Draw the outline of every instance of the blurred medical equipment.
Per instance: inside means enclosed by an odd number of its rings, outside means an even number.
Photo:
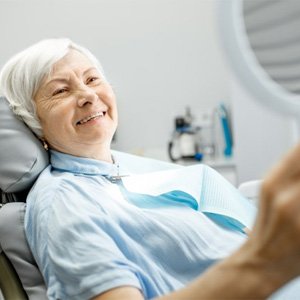
[[[230,125],[228,112],[224,104],[222,102],[217,108],[216,110],[217,114],[217,122],[220,122],[221,130],[221,134],[223,138],[223,142],[222,153],[224,156],[229,157],[232,155],[232,151],[233,143],[231,130]]]
[[[184,116],[177,116],[175,119],[175,127],[172,136],[171,140],[168,145],[168,150],[169,158],[174,162],[181,160],[196,160],[200,161],[202,158],[202,153],[198,152],[197,135],[200,128],[193,126],[193,117],[191,113],[190,107],[186,107],[186,111]]]
[[[176,116],[174,129],[171,140],[168,145],[169,158],[174,162],[183,161],[198,161],[218,158],[225,157],[230,157],[232,154],[233,143],[230,123],[228,111],[224,104],[220,103],[217,107],[215,107],[195,112],[193,116],[191,113],[191,109],[187,106],[185,116]]]

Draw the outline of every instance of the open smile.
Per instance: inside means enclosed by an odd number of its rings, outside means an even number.
[[[106,114],[106,112],[104,111],[100,112],[97,112],[91,115],[80,120],[75,124],[78,125],[82,125],[92,120],[94,120],[98,118],[104,117]]]

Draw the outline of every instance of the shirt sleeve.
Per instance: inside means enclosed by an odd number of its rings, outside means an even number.
[[[122,251],[122,240],[120,230],[121,230],[117,223],[112,220],[110,216],[95,203],[84,200],[84,195],[75,193],[69,189],[61,188],[55,194],[48,219],[47,226],[47,252],[49,263],[50,284],[48,294],[53,294],[55,299],[88,299],[104,292],[110,289],[121,286],[132,286],[141,289],[137,274],[136,266],[127,259]]]

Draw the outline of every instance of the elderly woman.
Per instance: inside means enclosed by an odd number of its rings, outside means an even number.
[[[300,274],[300,224],[298,214],[300,210],[300,187],[298,183],[300,176],[300,147],[295,148],[274,170],[264,182],[261,195],[261,206],[252,232],[248,239],[244,231],[245,221],[253,207],[224,181],[209,169],[185,168],[175,172],[174,183],[168,182],[173,188],[157,195],[133,192],[126,185],[126,180],[121,177],[126,167],[117,163],[118,157],[112,157],[110,147],[112,138],[117,126],[118,116],[115,95],[96,58],[86,49],[66,39],[52,39],[42,41],[16,55],[3,67],[0,78],[1,94],[7,98],[13,110],[43,142],[46,148],[50,150],[51,165],[43,171],[28,196],[25,224],[26,235],[32,251],[45,279],[49,299],[142,299],[146,298],[173,299],[195,299],[264,298]],[[237,215],[225,210],[221,213],[202,209],[191,187],[182,187],[176,183],[186,180],[187,175],[201,174],[222,187],[221,203],[234,203],[238,209]],[[213,190],[206,190],[208,181],[202,180],[201,190],[203,203],[209,202],[213,195]]]

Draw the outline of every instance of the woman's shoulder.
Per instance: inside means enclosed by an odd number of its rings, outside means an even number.
[[[48,212],[59,207],[65,210],[71,210],[86,206],[93,206],[97,205],[90,196],[90,191],[95,189],[96,184],[92,178],[84,176],[79,176],[73,173],[60,171],[58,172],[49,165],[39,176],[27,197],[27,204],[29,208],[36,211],[47,210]],[[101,185],[97,184],[97,189],[98,195],[101,191]]]
[[[36,208],[45,208],[53,205],[58,198],[64,200],[68,195],[68,198],[72,196],[70,192],[76,190],[76,185],[78,185],[75,180],[73,175],[66,172],[57,173],[53,171],[50,164],[48,167],[44,169],[37,179],[35,183],[31,189],[27,197],[27,206],[29,207],[33,206]]]
[[[72,176],[66,172],[57,174],[52,169],[51,165],[48,166],[48,167],[43,170],[37,179],[31,190],[29,194],[38,194],[51,193],[60,191],[60,188],[67,182],[71,182],[73,176]]]

